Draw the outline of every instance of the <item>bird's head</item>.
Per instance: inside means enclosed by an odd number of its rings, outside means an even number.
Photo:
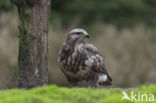
[[[74,28],[76,29],[72,29],[69,33],[68,36],[68,40],[73,41],[83,40],[85,38],[89,38],[89,34],[83,29],[79,28]]]

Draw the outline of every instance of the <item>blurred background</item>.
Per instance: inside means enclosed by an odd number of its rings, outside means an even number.
[[[57,58],[59,50],[62,44],[65,40],[68,32],[75,27],[79,27],[83,28],[87,30],[91,36],[89,42],[95,45],[103,56],[106,67],[113,79],[113,87],[136,87],[145,84],[156,84],[156,0],[52,0],[51,13],[49,23],[49,60],[48,64],[49,70],[49,84],[56,84],[62,86],[67,86],[69,85],[65,77],[58,67]],[[17,10],[15,6],[11,4],[9,0],[0,0],[0,89],[11,88],[16,86],[17,78],[17,73],[18,69],[17,65],[18,55],[18,35],[19,35],[17,27],[18,25],[18,15]],[[85,85],[84,83],[80,83],[79,87]]]

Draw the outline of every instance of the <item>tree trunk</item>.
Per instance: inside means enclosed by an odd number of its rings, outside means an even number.
[[[48,81],[47,69],[48,49],[48,42],[47,38],[48,26],[48,22],[49,12],[50,8],[51,0],[12,0],[10,1],[16,5],[18,9],[19,19],[19,48],[18,65],[19,69],[18,78],[18,82],[17,87],[22,88],[29,88],[41,85],[46,85]]]

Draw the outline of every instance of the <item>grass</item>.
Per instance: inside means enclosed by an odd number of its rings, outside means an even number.
[[[105,89],[87,88],[69,88],[59,87],[54,85],[50,85],[52,86],[39,87],[28,90],[13,89],[5,91],[1,91],[0,94],[0,103],[146,103],[147,101],[142,102],[136,101],[121,100],[121,98],[123,95],[121,90],[116,88],[107,90]],[[134,93],[140,92],[141,93],[153,94],[155,97],[156,93],[156,85],[150,85],[146,86],[143,86],[135,90]],[[132,91],[127,91],[127,92],[130,97],[130,92]],[[148,103],[155,103],[156,101],[149,102],[148,100]]]

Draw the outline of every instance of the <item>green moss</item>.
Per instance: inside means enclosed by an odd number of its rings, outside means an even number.
[[[24,90],[14,89],[1,92],[0,93],[0,103],[143,103],[145,102],[131,101],[125,100],[121,100],[121,98],[123,95],[121,90],[119,89],[113,89],[107,90],[103,89],[87,88],[66,88],[60,87],[53,85],[49,86],[41,87],[34,88],[30,90]],[[155,95],[156,95],[156,86],[154,85],[151,85],[147,86],[143,86],[133,91],[136,93],[138,92],[145,93],[151,93]],[[127,91],[128,95],[130,95],[130,91]],[[156,101],[152,101],[154,102],[148,102],[151,103],[155,103]]]

